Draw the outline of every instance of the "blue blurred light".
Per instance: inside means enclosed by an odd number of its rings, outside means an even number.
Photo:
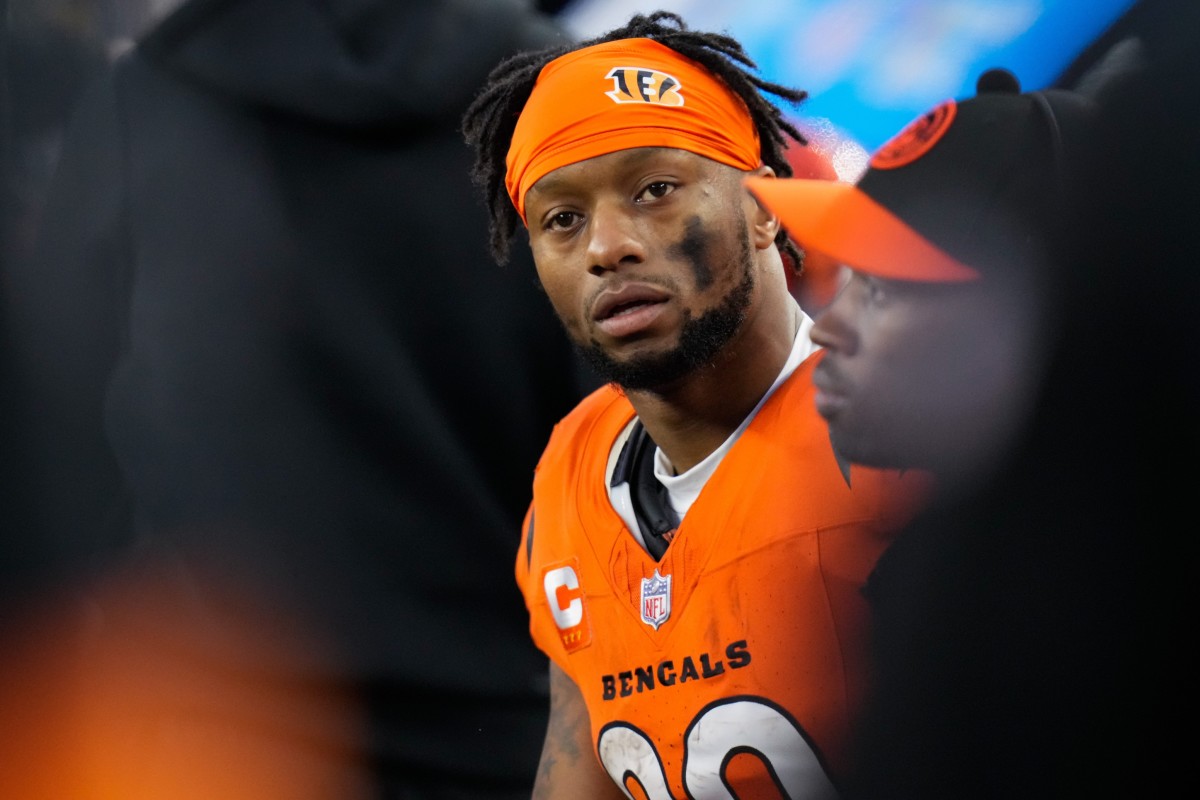
[[[811,98],[794,115],[805,128],[835,129],[838,135],[872,151],[916,116],[945,98],[971,96],[977,76],[992,66],[1004,66],[1016,74],[1026,90],[1048,86],[1071,61],[1134,4],[1137,0],[758,0],[738,4],[713,0],[663,0],[649,5],[635,0],[576,0],[563,11],[563,19],[579,36],[592,36],[623,24],[633,12],[656,8],[678,11],[692,28],[726,31],[741,41],[767,80],[808,89]]]

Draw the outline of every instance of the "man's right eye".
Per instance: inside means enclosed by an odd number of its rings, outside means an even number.
[[[576,212],[563,211],[555,214],[548,219],[546,226],[547,229],[555,230],[566,229],[571,227],[576,222],[577,216]]]
[[[865,280],[867,296],[870,302],[875,305],[883,305],[888,301],[890,292],[884,282],[874,277],[869,277]]]

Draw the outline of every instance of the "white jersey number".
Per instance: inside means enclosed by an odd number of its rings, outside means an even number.
[[[777,785],[781,797],[791,800],[836,800],[837,793],[808,741],[793,720],[771,702],[755,697],[737,697],[722,700],[703,709],[687,728],[685,739],[683,782],[689,798],[697,800],[738,800],[724,773],[734,755],[749,754],[759,758]],[[597,741],[599,758],[609,775],[632,800],[625,781],[630,778],[639,782],[648,800],[673,800],[663,765],[653,744],[640,730],[626,723],[616,722],[604,726]]]

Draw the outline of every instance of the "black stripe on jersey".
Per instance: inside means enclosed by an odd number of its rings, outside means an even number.
[[[532,548],[534,533],[534,511],[531,509],[529,516],[529,521],[526,536],[526,547],[527,569],[531,566]]]

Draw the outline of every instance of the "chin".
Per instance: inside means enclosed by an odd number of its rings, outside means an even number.
[[[854,464],[875,468],[890,469],[900,469],[912,466],[903,459],[897,458],[895,448],[881,448],[877,437],[858,435],[852,435],[832,421],[829,426],[831,443],[835,452],[842,458]]]

